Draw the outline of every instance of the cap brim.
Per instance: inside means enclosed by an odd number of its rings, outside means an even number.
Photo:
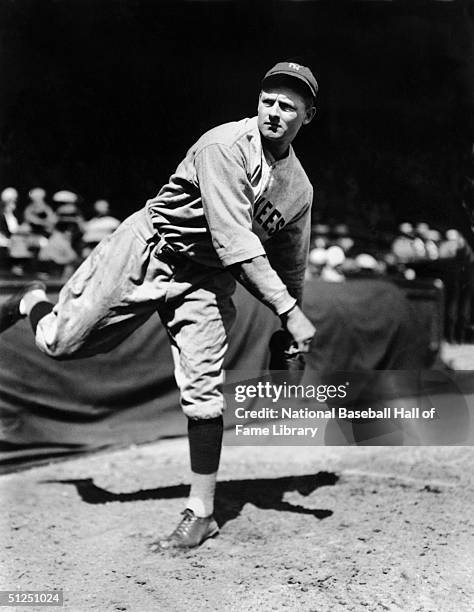
[[[293,71],[289,71],[282,69],[284,70],[279,70],[271,73],[271,74],[266,75],[262,81],[262,86],[267,80],[272,78],[276,76],[282,75],[294,78],[305,84],[309,90],[313,98],[316,98],[317,93],[314,88],[308,80],[302,76],[297,74]]]

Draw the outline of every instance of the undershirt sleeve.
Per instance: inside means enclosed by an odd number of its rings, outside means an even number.
[[[244,160],[239,156],[239,152],[224,144],[210,144],[196,154],[195,161],[196,174],[199,185],[204,213],[209,227],[213,246],[220,260],[225,267],[265,254],[263,245],[252,229],[254,194],[245,170]]]

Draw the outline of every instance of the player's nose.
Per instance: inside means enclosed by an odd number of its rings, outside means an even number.
[[[277,119],[280,118],[280,108],[277,101],[275,101],[271,107],[269,109],[269,116]]]

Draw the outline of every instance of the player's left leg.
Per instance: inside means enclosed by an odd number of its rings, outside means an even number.
[[[156,311],[156,301],[164,299],[173,273],[169,265],[156,256],[160,246],[160,240],[143,210],[131,215],[111,236],[102,241],[80,266],[60,291],[57,303],[53,304],[46,296],[44,285],[36,283],[25,286],[23,290],[0,307],[0,332],[7,329],[25,315],[29,318],[34,334],[35,343],[41,351],[56,359],[68,359],[89,356],[110,350],[120,343]]]
[[[180,390],[182,408],[188,419],[188,433],[191,468],[191,487],[183,518],[171,536],[157,541],[154,546],[159,549],[193,547],[219,532],[213,516],[215,488],[222,444],[224,400],[222,389],[224,379],[223,364],[228,344],[228,335],[235,317],[235,310],[231,298],[235,283],[228,273],[215,271],[214,278],[210,279],[206,288],[202,286],[186,295],[179,305],[160,305],[159,312],[170,336],[175,368],[176,381]]]
[[[32,281],[23,286],[19,291],[5,301],[0,307],[0,333],[12,326],[19,320],[30,313],[31,309],[38,303],[43,301],[47,301],[46,292],[46,287],[44,283],[40,281]],[[45,312],[49,312],[50,308],[48,307]]]

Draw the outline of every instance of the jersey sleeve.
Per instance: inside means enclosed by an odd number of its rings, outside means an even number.
[[[264,244],[270,264],[274,268],[292,296],[297,299],[298,304],[301,305],[303,291],[305,272],[309,248],[311,221],[311,207],[312,193],[309,201],[302,211],[283,228],[275,234]]]
[[[223,265],[228,266],[265,254],[263,245],[252,229],[252,221],[254,197],[252,188],[247,177],[244,160],[237,150],[223,144],[209,144],[196,154],[195,161],[196,177],[199,184],[203,209],[209,229],[213,246]]]

